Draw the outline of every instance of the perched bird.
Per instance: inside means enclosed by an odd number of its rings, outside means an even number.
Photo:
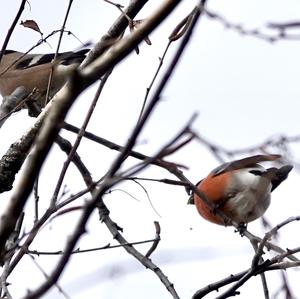
[[[197,184],[197,188],[201,193],[205,195],[206,199],[211,202],[213,207],[209,207],[197,194],[193,193],[192,198],[200,215],[207,220],[214,223],[222,225],[230,225],[228,218],[240,225],[246,224],[262,216],[270,205],[271,192],[279,186],[281,182],[286,179],[293,166],[287,165],[277,168],[274,167],[266,169],[257,163],[268,161],[273,161],[279,159],[281,155],[257,155],[226,163],[221,165],[215,169],[205,178]],[[218,211],[227,216],[227,220],[218,213]]]
[[[53,74],[49,96],[52,97],[66,82],[70,73],[83,61],[89,49],[85,49],[75,52],[66,52],[58,54],[55,61],[53,61],[54,57],[54,53],[48,54],[26,54],[11,50],[7,50],[5,51],[0,64],[0,93],[3,97],[11,94],[17,87],[22,86],[27,90],[30,94],[35,88],[40,95],[39,106],[43,107],[45,102],[45,97],[47,90],[49,78],[52,68],[53,70]]]

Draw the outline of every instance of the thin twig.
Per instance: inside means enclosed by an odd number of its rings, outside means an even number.
[[[67,160],[64,163],[57,182],[54,192],[52,196],[51,203],[54,205],[57,199],[58,194],[62,184],[64,178],[68,168],[71,162],[73,157],[77,150],[79,146],[85,131],[94,111],[95,108],[101,93],[104,87],[107,80],[111,73],[111,71],[109,71],[102,79],[96,92],[92,102],[89,108],[86,116],[78,134],[74,144],[72,147],[71,151],[69,152]]]
[[[146,91],[142,106],[140,112],[138,119],[138,123],[140,121],[143,113],[146,106],[147,101],[151,90],[160,71],[163,65],[164,60],[170,46],[172,42],[170,41],[169,41],[163,53],[162,57],[159,57],[159,64],[153,77],[149,85],[146,89]]]
[[[0,52],[0,64],[7,46],[9,42],[9,40],[12,34],[19,19],[25,7],[27,0],[22,0],[18,11],[12,24],[8,31],[7,35],[6,36]]]
[[[76,254],[87,253],[92,252],[118,248],[126,246],[131,246],[144,244],[157,242],[157,238],[153,238],[155,239],[144,240],[142,241],[128,242],[124,244],[113,245],[109,244],[106,245],[101,247],[90,248],[86,249],[76,249],[72,251],[72,254]],[[60,255],[64,253],[64,251],[63,250],[51,251],[28,250],[27,249],[27,253],[40,256],[41,255]]]
[[[152,245],[149,249],[145,255],[145,257],[149,258],[151,254],[155,251],[161,239],[160,237],[161,229],[159,222],[155,221],[154,223],[156,232],[156,235],[155,240]]]
[[[263,32],[263,30],[258,28],[250,29],[245,28],[244,26],[238,23],[237,24],[232,22],[228,20],[224,17],[219,14],[216,13],[208,10],[206,10],[206,16],[220,23],[227,29],[233,30],[238,33],[244,36],[248,36],[260,39],[261,40],[272,43],[284,40],[296,41],[300,41],[300,36],[299,34],[289,35],[285,32],[288,27],[277,25],[279,26],[270,26],[274,29],[277,29],[278,31],[276,35],[274,34],[270,35]],[[268,27],[273,24],[267,24]]]
[[[69,0],[69,2],[64,19],[63,24],[61,28],[57,45],[55,54],[54,55],[53,62],[55,61],[58,55],[60,48],[64,32],[65,32],[66,23],[69,16],[73,0]],[[45,106],[49,100],[50,90],[51,92],[51,87],[53,76],[54,69],[52,66],[48,80],[48,83],[47,90],[45,98]]]
[[[50,278],[49,277],[45,270],[41,267],[41,264],[40,266],[32,255],[29,255],[29,256],[35,265],[39,270],[45,278],[46,279]],[[62,288],[57,282],[55,285],[55,286],[59,292],[60,293],[67,299],[70,299],[71,298]]]
[[[84,137],[95,142],[113,150],[119,151],[120,152],[124,151],[124,146],[122,146],[106,139],[96,135],[86,130],[83,134]],[[144,161],[148,160],[152,160],[151,157],[136,151],[132,150],[128,152],[128,156]],[[66,123],[65,122],[63,127],[64,129],[77,134],[79,133],[80,129],[73,125]],[[160,159],[155,159],[157,160],[153,160],[150,164],[155,165],[161,167],[164,163],[168,163],[172,164],[171,162],[167,162]],[[182,165],[179,166],[182,168],[187,168]]]

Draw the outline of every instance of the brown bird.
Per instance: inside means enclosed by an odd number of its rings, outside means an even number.
[[[2,58],[0,65],[0,93],[3,97],[8,96],[18,87],[23,86],[29,94],[36,88],[40,96],[39,105],[43,107],[45,102],[45,97],[48,85],[49,78],[52,68],[53,70],[53,76],[51,85],[51,89],[49,94],[50,98],[66,83],[70,74],[84,59],[89,49],[84,49],[76,52],[66,52],[58,54],[55,61],[53,61],[54,57],[54,53],[48,54],[26,54],[11,50],[6,50]]]

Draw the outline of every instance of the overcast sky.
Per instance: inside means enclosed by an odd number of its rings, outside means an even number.
[[[290,136],[299,134],[300,89],[299,85],[300,71],[299,59],[300,41],[279,41],[273,44],[252,36],[242,36],[234,30],[226,29],[219,21],[204,17],[200,21],[189,45],[163,97],[139,139],[136,149],[149,155],[155,153],[181,129],[195,112],[200,113],[192,127],[195,131],[217,145],[230,149],[235,149],[259,144],[269,137],[284,134]],[[155,233],[153,221],[158,219],[162,228],[162,240],[152,258],[174,284],[181,298],[189,298],[199,288],[249,267],[253,253],[249,242],[235,233],[233,228],[226,228],[211,224],[200,218],[193,206],[186,206],[187,196],[183,188],[168,186],[156,183],[144,183],[153,204],[161,217],[152,209],[144,192],[135,184],[129,182],[118,187],[134,196],[138,201],[120,191],[113,192],[106,199],[113,219],[124,228],[124,234],[129,241],[151,239]],[[139,55],[133,54],[116,68],[108,83],[88,129],[96,134],[121,144],[125,142],[137,120],[146,88],[150,83],[166,44],[168,35],[181,19],[189,13],[197,1],[186,0],[163,25],[150,36],[152,47],[142,43]],[[63,289],[73,298],[172,298],[154,274],[144,269],[120,248],[73,257],[60,282]],[[296,0],[269,0],[219,1],[209,0],[208,8],[235,24],[240,24],[246,29],[258,28],[270,35],[275,32],[265,27],[267,23],[299,20],[300,2]],[[119,14],[117,9],[99,0],[76,0],[73,5],[67,26],[82,42],[97,42]],[[267,219],[274,225],[290,216],[300,214],[298,173],[294,170],[288,179],[274,192],[271,206],[266,214]],[[191,181],[197,182],[219,163],[201,143],[195,141],[168,159],[182,164],[190,168],[184,173]],[[68,1],[56,0],[46,1],[30,0],[30,9],[28,5],[21,19],[35,19],[45,36],[62,24]],[[61,249],[79,216],[79,211],[71,215],[67,215],[46,226],[37,241],[32,245],[32,249],[56,250]],[[93,173],[95,179],[102,176],[115,154],[100,146],[96,147],[86,141],[79,149]],[[34,288],[43,278],[28,256],[19,267],[26,270],[26,278],[23,271],[17,271],[9,281],[13,284],[10,289],[17,299],[29,288]],[[0,154],[4,154],[10,144],[18,138],[27,126],[35,121],[20,111],[6,123],[0,132],[1,143]],[[48,163],[43,170],[41,181],[41,199],[48,200],[55,184],[48,179],[58,174],[65,156],[54,147],[52,163]],[[113,241],[105,227],[99,227],[98,217],[94,215],[89,224],[89,233],[81,240],[80,247],[85,248],[101,246]],[[25,51],[38,41],[39,34],[18,25],[7,48]],[[0,16],[0,37],[2,42],[14,17],[20,1],[3,1]],[[81,124],[96,86],[81,95],[68,117],[70,123]],[[259,277],[255,278],[242,288],[241,298],[263,298]],[[294,237],[300,228],[295,224],[284,230],[279,241],[283,249],[300,245]],[[164,178],[175,178],[162,170],[151,166],[142,176]],[[84,187],[76,175],[70,175],[66,181],[72,194]],[[62,51],[72,50],[81,46],[73,36],[66,36],[63,41]],[[52,38],[34,52],[42,53],[53,52],[56,47],[56,38]],[[38,257],[37,262],[48,271],[49,265],[53,265],[58,257]],[[277,274],[271,272],[267,277],[271,282],[270,293],[275,293],[280,282]],[[250,232],[261,234],[263,228],[259,220],[249,225]],[[146,17],[156,5],[156,1],[150,1],[138,18]],[[299,291],[298,274],[292,270],[288,270],[289,279]],[[44,298],[51,299],[59,296],[56,290],[52,290]],[[9,198],[9,193],[1,195],[1,205],[5,206],[5,199]],[[295,161],[299,157],[296,145],[293,149]],[[176,48],[175,44],[168,55],[169,59]],[[141,251],[146,253],[148,246],[143,246]],[[126,6],[129,1],[118,1]]]

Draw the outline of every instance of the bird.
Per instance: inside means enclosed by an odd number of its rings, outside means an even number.
[[[38,92],[39,96],[38,104],[42,108],[45,104],[45,96],[47,92],[49,78],[52,68],[53,70],[53,74],[51,83],[51,87],[49,95],[50,98],[66,83],[72,71],[74,71],[85,58],[89,49],[80,49],[82,50],[58,53],[58,54],[54,62],[55,55],[54,53],[44,54],[28,54],[12,50],[5,50],[0,65],[0,93],[3,97],[11,95],[17,87],[23,86],[29,95],[34,90]]]
[[[255,220],[263,215],[270,205],[271,194],[288,176],[293,167],[292,165],[284,165],[279,168],[273,167],[266,169],[258,163],[269,161],[274,161],[280,159],[282,155],[272,154],[267,155],[256,155],[225,163],[212,170],[203,180],[196,184],[197,189],[199,193],[194,192],[191,197],[192,201],[195,205],[200,215],[205,219],[213,223],[221,225],[232,225],[232,220],[239,226],[245,226],[250,222]],[[212,203],[208,205],[205,201]]]

